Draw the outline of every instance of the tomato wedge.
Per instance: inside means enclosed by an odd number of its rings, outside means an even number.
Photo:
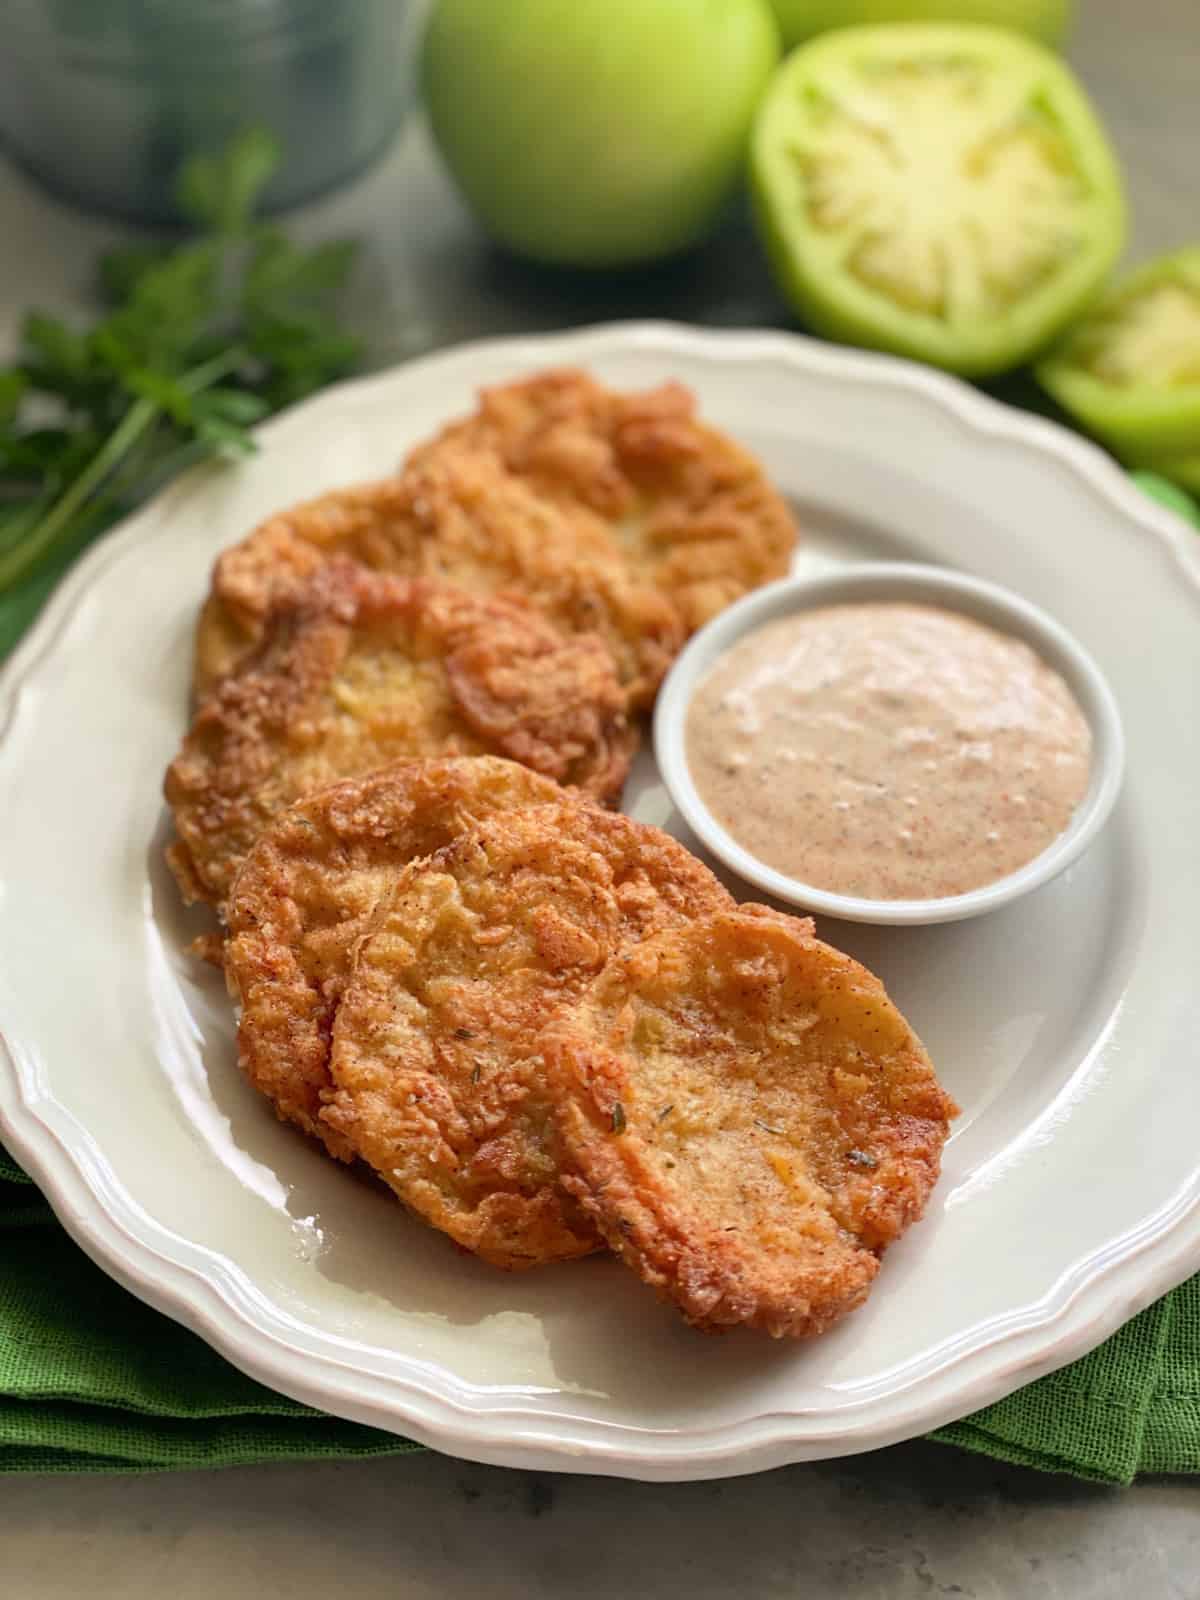
[[[911,24],[842,29],[795,50],[777,74],[759,113],[752,146],[752,177],[757,216],[780,287],[804,321],[830,336],[922,359],[966,375],[982,376],[1010,369],[1041,349],[1099,290],[1124,243],[1125,211],[1117,162],[1082,90],[1058,57],[1030,39],[982,24]]]
[[[1200,484],[1200,244],[1151,261],[1117,284],[1035,369],[1040,382],[1073,418],[1129,464],[1152,467],[1177,481]]]
[[[1144,493],[1175,512],[1200,530],[1200,505],[1176,483],[1159,474],[1146,470],[1132,472],[1131,478]]]
[[[1168,479],[1193,496],[1200,495],[1200,454],[1191,456],[1164,458],[1147,467],[1148,470]]]

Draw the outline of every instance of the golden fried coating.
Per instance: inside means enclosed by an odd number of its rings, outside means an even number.
[[[562,638],[538,613],[514,601],[471,595],[445,584],[383,576],[340,558],[323,564],[302,589],[285,595],[269,615],[262,647],[203,702],[164,783],[179,839],[168,854],[185,898],[224,902],[237,868],[268,821],[299,797],[403,757],[500,754],[609,802],[618,796],[637,742],[609,653],[596,637]]]
[[[409,866],[359,954],[335,1020],[330,1067],[336,1090],[321,1115],[413,1210],[484,1260],[514,1270],[585,1254],[598,1246],[599,1237],[580,1209],[558,1187],[541,1050],[545,1025],[563,1005],[574,999],[612,956],[642,937],[733,905],[712,874],[667,834],[624,816],[568,804],[495,814],[427,860]]]
[[[202,695],[256,643],[275,592],[309,576],[325,560],[340,553],[373,569],[405,576],[443,579],[475,593],[510,593],[535,605],[564,633],[599,633],[612,651],[622,681],[636,705],[647,705],[683,639],[672,605],[649,583],[636,580],[600,520],[571,516],[507,471],[489,453],[446,448],[437,459],[405,475],[339,491],[275,515],[219,557],[197,631],[195,671],[197,693]]]
[[[670,598],[689,633],[746,592],[787,572],[797,536],[794,520],[757,461],[732,439],[697,420],[694,396],[677,382],[648,391],[624,394],[609,390],[580,370],[550,370],[511,384],[482,391],[476,414],[453,424],[409,457],[410,466],[432,461],[448,450],[488,450],[510,471],[581,521],[602,520],[640,581],[652,583]]]
[[[865,1299],[884,1248],[920,1215],[936,1178],[953,1105],[940,1088],[922,1044],[871,973],[786,918],[735,910],[677,928],[616,956],[575,1008],[547,1031],[545,1046],[559,1129],[562,1181],[625,1262],[699,1327],[714,1331],[742,1323],[782,1337],[821,1333]]]
[[[380,902],[409,861],[432,853],[494,811],[566,800],[566,791],[526,768],[498,757],[462,757],[398,763],[325,789],[296,803],[269,823],[236,875],[228,904],[224,965],[229,991],[241,1006],[238,1034],[239,1063],[251,1082],[273,1102],[278,1115],[323,1140],[333,1156],[350,1161],[354,1153],[336,1130],[319,1120],[322,1093],[331,1087],[328,1063],[333,1018],[350,972],[354,947],[370,927]]]

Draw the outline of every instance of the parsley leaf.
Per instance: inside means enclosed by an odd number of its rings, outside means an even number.
[[[20,585],[37,604],[61,568],[85,543],[183,466],[208,456],[238,457],[255,449],[249,429],[268,413],[317,389],[356,366],[362,349],[335,318],[336,300],[354,266],[357,245],[344,239],[301,248],[281,228],[254,220],[261,195],[279,161],[279,146],[264,130],[249,129],[217,155],[195,158],[184,167],[178,186],[180,206],[199,231],[179,244],[134,244],[109,252],[98,264],[98,286],[106,309],[90,328],[80,329],[44,311],[31,311],[24,320],[16,364],[0,371],[0,596]],[[0,654],[14,630],[0,615]]]

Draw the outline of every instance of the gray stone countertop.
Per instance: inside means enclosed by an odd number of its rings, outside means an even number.
[[[1200,1483],[1149,1480],[1124,1493],[1019,1470],[918,1441],[864,1457],[790,1468],[720,1483],[668,1486],[508,1472],[429,1455],[361,1463],[268,1466],[218,1473],[133,1478],[6,1478],[0,1500],[0,1583],[7,1600],[72,1600],[83,1595],[139,1600],[210,1600],[215,1596],[516,1600],[684,1595],[697,1600],[731,1596],[914,1600],[936,1595],[1015,1600],[1200,1600]],[[380,365],[467,338],[633,316],[664,316],[722,326],[789,325],[738,217],[693,259],[622,280],[569,278],[507,262],[480,241],[436,166],[422,125],[414,121],[388,157],[354,185],[295,219],[302,232],[355,231],[369,241],[356,311]],[[1130,177],[1134,258],[1200,238],[1200,3],[1196,0],[1083,0],[1072,56],[1100,105]],[[118,229],[59,207],[0,161],[0,344],[8,342],[22,308],[34,303],[68,309],[86,294],[86,265]]]

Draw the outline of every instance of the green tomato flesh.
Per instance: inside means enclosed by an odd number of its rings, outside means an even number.
[[[1026,38],[979,25],[897,24],[829,33],[794,52],[776,76],[757,119],[752,148],[752,181],[759,224],[781,289],[805,321],[834,337],[907,355],[974,377],[1005,371],[1041,349],[1098,291],[1124,243],[1124,207],[1120,179],[1112,152],[1080,87],[1060,60]]]
[[[1097,436],[1127,463],[1158,469],[1175,478],[1180,466],[1200,462],[1200,246],[1193,246],[1147,263],[1114,287],[1037,367],[1038,380],[1083,428]]]
[[[846,26],[912,21],[979,22],[1012,29],[1029,34],[1052,46],[1060,44],[1068,29],[1072,9],[1071,0],[771,0],[788,50],[819,33]]]
[[[741,177],[754,110],[779,57],[778,31],[766,0],[642,0],[615,7],[610,0],[437,0],[428,25],[422,61],[425,93],[435,140],[463,196],[493,237],[515,252],[544,262],[597,268],[632,264],[673,254],[692,244],[709,228]]]

